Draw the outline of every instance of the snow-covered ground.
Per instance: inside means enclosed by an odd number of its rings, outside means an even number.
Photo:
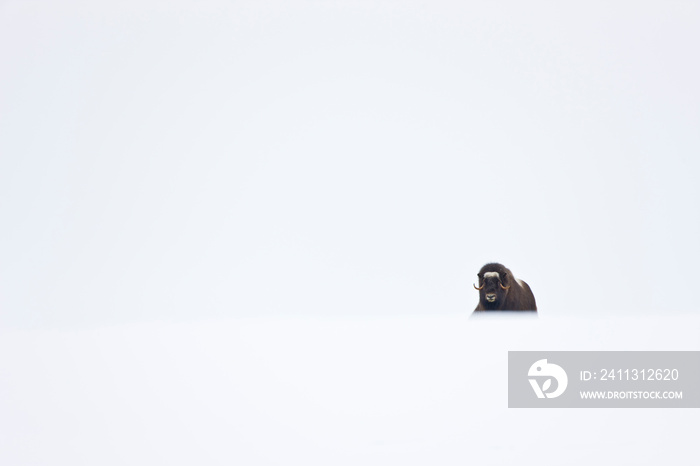
[[[296,464],[302,465],[467,464],[697,464],[696,446],[700,412],[696,409],[507,409],[507,350],[700,350],[700,316],[679,314],[671,317],[568,319],[539,318],[479,319],[457,314],[428,316],[255,318],[183,323],[150,323],[75,330],[7,330],[0,332],[0,464],[13,465]]]

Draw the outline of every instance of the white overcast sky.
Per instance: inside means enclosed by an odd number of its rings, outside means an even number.
[[[175,319],[271,315],[433,314],[470,312],[478,299],[471,285],[480,266],[498,260],[533,287],[542,315],[615,314],[697,312],[697,267],[700,262],[700,61],[700,8],[697,2],[452,2],[427,1],[139,2],[1,1],[0,10],[0,326],[72,326]]]

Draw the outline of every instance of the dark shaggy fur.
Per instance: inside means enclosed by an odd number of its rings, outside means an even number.
[[[483,266],[478,274],[478,287],[482,288],[479,292],[479,303],[474,312],[483,311],[537,311],[535,298],[529,286],[523,280],[516,280],[511,271],[501,264],[497,263],[490,263]],[[497,276],[493,275],[485,276],[489,272],[498,272]],[[491,300],[487,300],[487,295]]]

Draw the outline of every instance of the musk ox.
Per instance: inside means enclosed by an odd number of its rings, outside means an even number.
[[[521,280],[514,277],[511,271],[500,263],[490,263],[483,266],[478,274],[478,285],[473,285],[479,292],[479,303],[474,312],[487,311],[537,311],[536,304],[534,296],[528,284]]]

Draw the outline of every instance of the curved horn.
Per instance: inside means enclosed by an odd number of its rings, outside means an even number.
[[[482,287],[477,287],[474,283],[473,285],[476,290],[482,290],[484,287],[484,285],[480,286]]]
[[[506,286],[503,285],[502,282],[499,281],[499,283],[500,287],[504,290],[508,290],[510,287],[510,285]],[[505,273],[503,274],[503,278],[504,282],[507,276],[508,278],[508,274],[506,273]]]

